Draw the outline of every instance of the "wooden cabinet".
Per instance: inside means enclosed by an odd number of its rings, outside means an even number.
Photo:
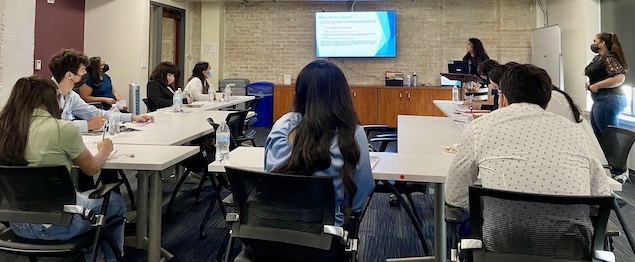
[[[360,120],[361,124],[385,124],[389,126],[397,126],[397,115],[445,116],[434,104],[432,100],[451,100],[451,89],[436,87],[398,87],[376,86],[353,86],[350,87],[353,104]],[[291,110],[293,104],[294,94],[294,86],[290,85],[276,85],[274,88],[274,122],[283,115]]]
[[[285,114],[291,111],[293,106],[294,98],[295,87],[291,85],[274,85],[273,118],[273,122],[274,122]]]
[[[357,113],[359,119],[362,125],[373,124],[377,123],[377,88],[351,88],[351,94],[354,106]]]
[[[439,88],[415,88],[387,88],[378,90],[378,124],[383,124],[395,127],[397,126],[397,115],[412,115],[435,116],[444,116],[443,112],[434,105],[433,100],[451,100],[451,90]]]

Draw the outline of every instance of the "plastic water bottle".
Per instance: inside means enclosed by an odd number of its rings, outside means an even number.
[[[216,161],[223,165],[227,164],[229,160],[230,133],[230,129],[224,120],[220,125],[216,131]]]
[[[211,84],[208,88],[208,93],[207,93],[209,97],[209,101],[214,101],[214,97],[215,91],[214,92],[213,88]]]
[[[181,88],[180,88],[174,93],[173,98],[173,112],[176,113],[180,113],[182,110],[182,104],[183,94]]]
[[[120,132],[120,120],[121,114],[119,110],[116,106],[112,106],[110,110],[108,112],[108,132],[111,137],[116,137]]]
[[[417,78],[417,73],[415,72],[413,72],[412,79],[412,86],[416,86],[418,85]]]
[[[406,86],[410,87],[411,85],[411,75],[407,75],[406,78]]]
[[[452,100],[453,102],[457,102],[460,101],[459,95],[459,91],[458,87],[459,83],[457,80],[457,83],[453,86],[452,91]]]
[[[231,95],[232,92],[230,87],[228,83],[225,87],[224,92],[224,100],[227,102],[229,102],[231,98],[230,99]]]

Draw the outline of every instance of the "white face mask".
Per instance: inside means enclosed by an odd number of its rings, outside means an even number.
[[[214,73],[214,70],[212,69],[210,69],[207,77],[209,79],[211,79]]]

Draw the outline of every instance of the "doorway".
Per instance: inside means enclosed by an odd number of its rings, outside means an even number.
[[[155,67],[162,61],[169,61],[175,64],[179,68],[180,74],[176,83],[175,81],[175,88],[184,87],[184,73],[185,21],[185,10],[159,3],[151,2],[150,23],[150,42],[148,70],[149,76]]]

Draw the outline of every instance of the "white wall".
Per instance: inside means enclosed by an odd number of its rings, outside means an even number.
[[[18,78],[31,75],[33,71],[35,8],[35,0],[2,0],[0,3],[0,107],[6,102],[11,92],[12,88]]]
[[[84,48],[85,53],[89,56],[100,56],[104,58],[111,68],[108,74],[112,77],[114,87],[126,100],[128,96],[128,82],[138,82],[141,86],[141,97],[146,98],[146,86],[151,65],[145,68],[142,67],[142,60],[148,61],[149,48],[150,6],[150,0],[91,0],[86,2]],[[186,18],[188,3],[169,0],[156,0],[152,2],[161,3],[186,10]],[[185,72],[189,71],[191,67],[186,59]],[[185,55],[189,54],[188,44],[185,43]],[[145,105],[141,103],[141,113],[146,112]],[[186,43],[189,38],[188,32],[186,34]],[[186,19],[186,29],[189,26]]]
[[[223,75],[223,56],[222,52],[224,49],[224,3],[202,3],[201,10],[201,60],[209,62],[211,67],[214,69],[214,74],[210,82],[218,89],[219,78]]]
[[[587,99],[585,87],[586,78],[584,75],[584,69],[591,60],[593,55],[589,48],[595,34],[600,33],[600,5],[599,0],[551,0],[547,1],[548,25],[560,24],[562,35],[562,47],[564,67],[564,89],[573,99],[576,104],[583,109],[585,108]]]

